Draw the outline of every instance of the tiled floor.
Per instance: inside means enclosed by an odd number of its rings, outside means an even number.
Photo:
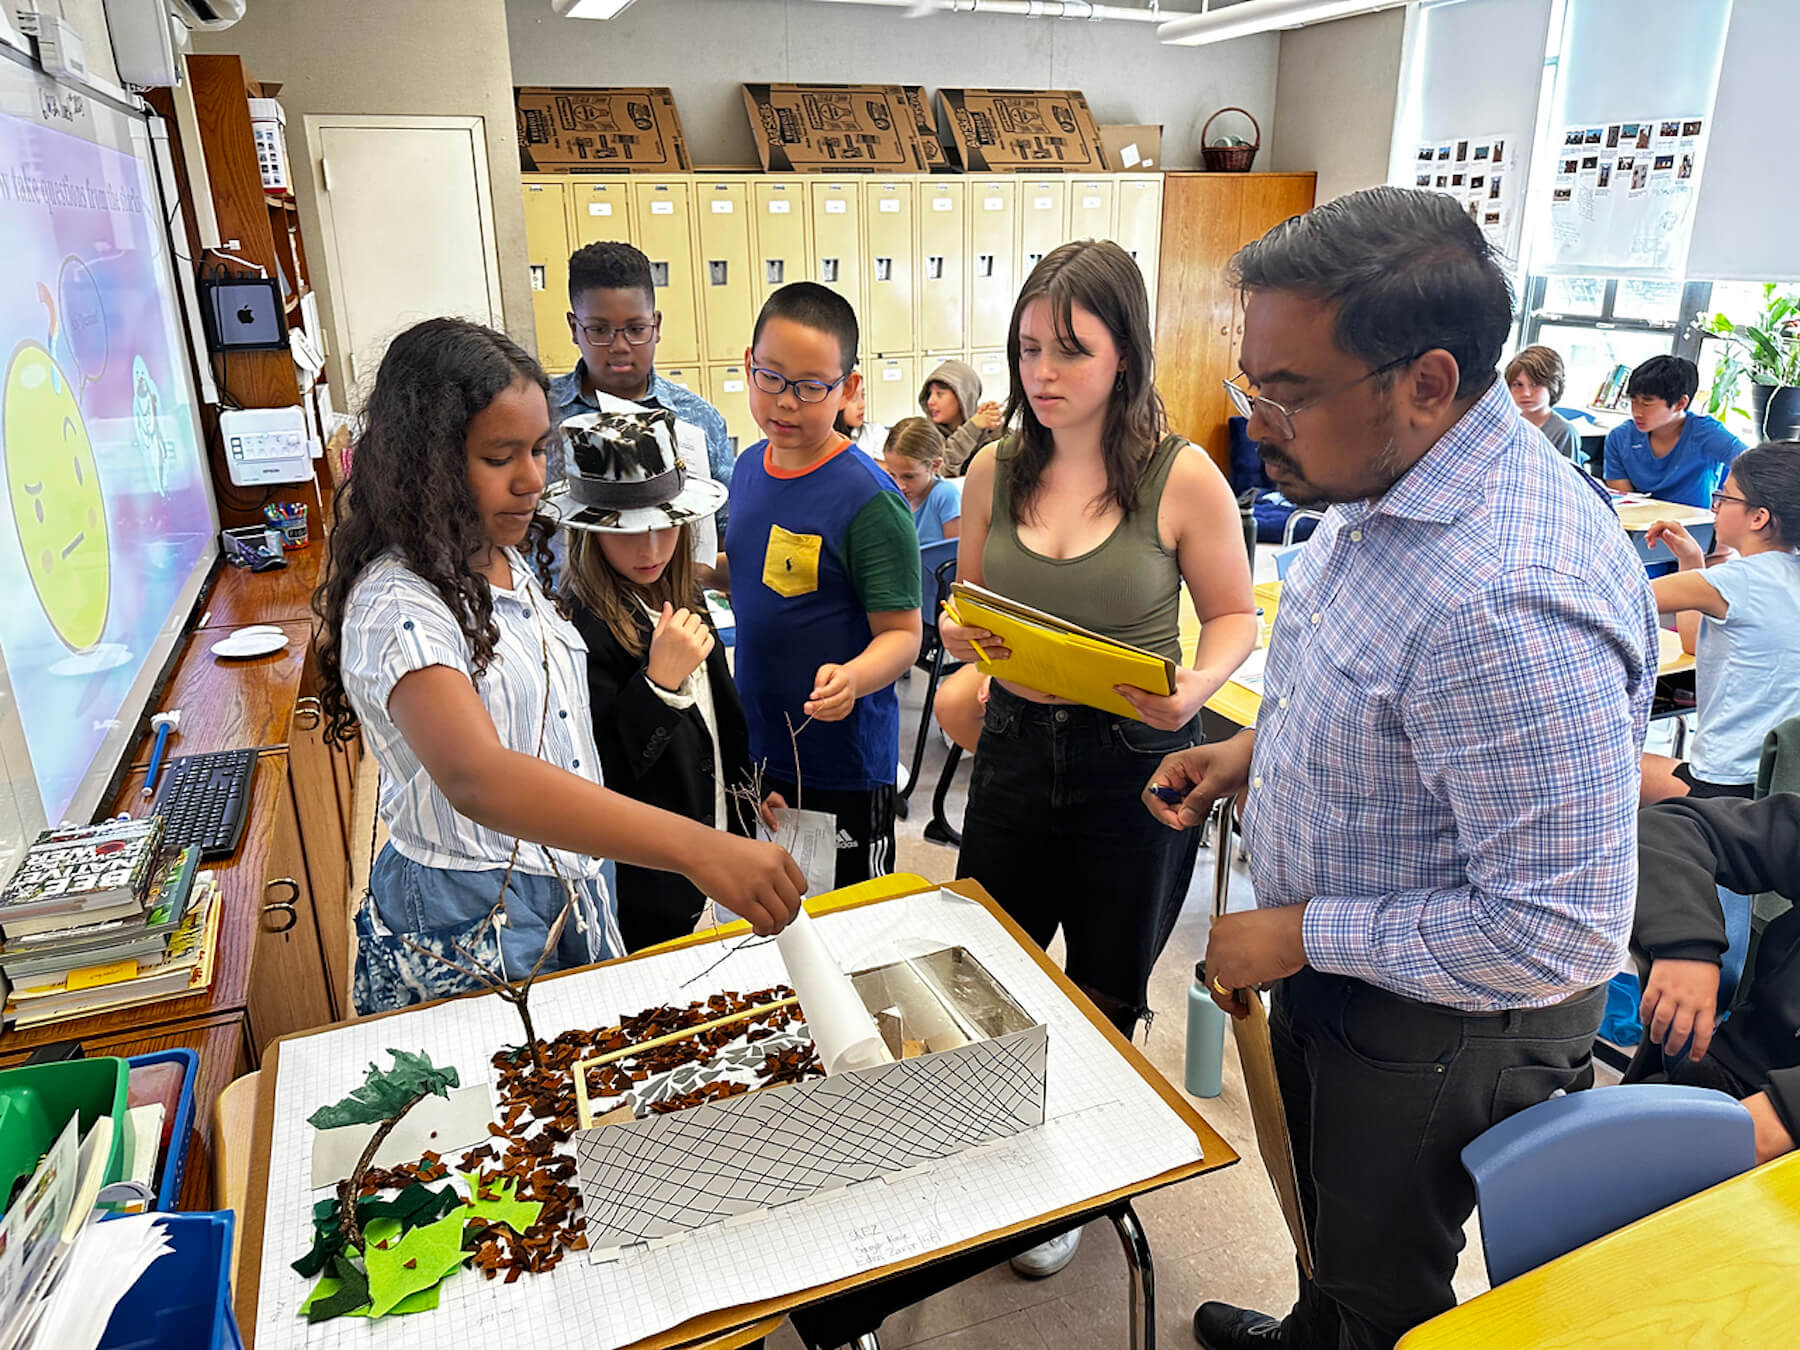
[[[1195,1101],[1200,1112],[1243,1157],[1239,1164],[1145,1197],[1135,1204],[1155,1257],[1158,1344],[1167,1347],[1192,1346],[1191,1316],[1199,1301],[1219,1299],[1279,1314],[1286,1311],[1296,1293],[1292,1249],[1256,1149],[1234,1045],[1227,1036],[1223,1092],[1217,1099]],[[1107,1350],[1127,1345],[1127,1273],[1122,1250],[1109,1224],[1090,1224],[1073,1265],[1046,1281],[1025,1281],[1003,1265],[889,1319],[879,1334],[884,1350],[913,1346],[942,1350]],[[1160,1015],[1142,1047],[1155,1066],[1179,1087],[1183,1078],[1186,1000],[1196,961],[1203,955],[1209,919],[1213,854],[1203,847],[1183,915],[1152,979],[1150,1002]],[[911,818],[899,825],[898,869],[945,881],[955,875],[955,851],[923,841],[921,833],[946,752],[941,739],[932,734]],[[1465,1299],[1486,1287],[1473,1220],[1456,1287]],[[918,672],[901,686],[902,730],[910,737],[922,705],[925,677]],[[945,812],[953,823],[961,820],[969,773],[965,756]],[[1235,863],[1232,880],[1232,908],[1253,903],[1243,864]],[[770,1339],[771,1350],[799,1350],[801,1342],[789,1327]]]

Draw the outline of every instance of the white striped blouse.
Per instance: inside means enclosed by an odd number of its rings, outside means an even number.
[[[470,674],[469,649],[455,616],[433,587],[390,552],[368,565],[352,587],[343,621],[341,662],[344,687],[381,771],[380,814],[399,853],[423,865],[463,871],[505,867],[514,838],[480,825],[458,813],[430,777],[389,716],[388,699],[399,680],[410,672],[436,665]],[[493,586],[493,613],[500,638],[484,675],[471,680],[505,747],[545,760],[598,785],[603,778],[593,735],[587,682],[586,645],[575,626],[559,615],[520,553],[507,550],[515,581],[512,591]],[[550,876],[549,856],[564,877],[600,877],[604,860],[528,843],[518,850],[517,869]],[[549,673],[548,712],[545,717],[545,667]]]

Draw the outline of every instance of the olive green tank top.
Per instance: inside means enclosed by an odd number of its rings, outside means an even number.
[[[1011,438],[996,455],[991,522],[981,557],[986,588],[1107,637],[1143,648],[1180,663],[1179,610],[1180,574],[1176,555],[1161,544],[1158,528],[1158,507],[1171,467],[1187,441],[1170,434],[1155,448],[1143,473],[1137,510],[1127,513],[1103,542],[1083,555],[1057,560],[1033,552],[1021,542],[1007,504],[1013,445]]]

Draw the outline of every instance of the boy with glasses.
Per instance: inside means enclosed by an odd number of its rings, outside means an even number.
[[[603,241],[580,248],[569,259],[569,333],[582,355],[574,370],[551,381],[551,413],[557,424],[578,413],[666,408],[676,419],[680,456],[689,473],[729,484],[736,459],[722,414],[704,398],[659,376],[653,368],[661,324],[648,257],[630,244]],[[710,569],[717,551],[717,534],[725,528],[726,514],[721,510],[716,525],[710,520],[695,530],[695,560]],[[550,482],[561,480],[560,443],[553,443]]]
[[[899,713],[893,684],[917,657],[921,638],[919,546],[911,512],[893,480],[833,426],[842,406],[861,386],[855,366],[859,327],[849,302],[823,286],[802,281],[774,291],[759,314],[745,358],[751,412],[767,439],[747,449],[733,481],[727,541],[736,624],[736,679],[748,720],[751,763],[763,769],[763,787],[808,810],[827,812],[836,819],[836,886],[847,885],[892,871]]]

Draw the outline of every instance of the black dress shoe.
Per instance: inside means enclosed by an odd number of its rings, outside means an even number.
[[[1282,1321],[1264,1314],[1220,1302],[1205,1302],[1194,1313],[1193,1328],[1195,1339],[1205,1350],[1277,1350],[1285,1344]]]

